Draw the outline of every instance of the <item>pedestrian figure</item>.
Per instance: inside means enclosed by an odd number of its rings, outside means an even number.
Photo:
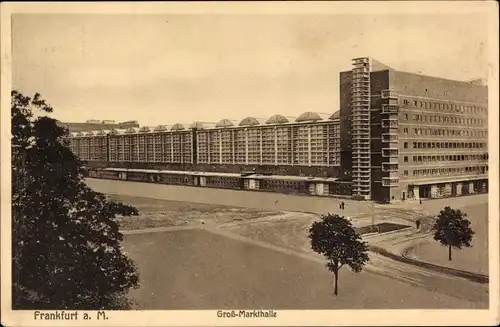
[[[342,209],[342,203],[339,203],[339,209]]]
[[[415,223],[416,223],[416,227],[418,231],[420,227],[420,225],[421,223],[419,219],[417,219]]]
[[[342,200],[341,205],[342,210],[346,209],[345,208],[345,205],[343,201]]]
[[[420,197],[419,202],[421,205],[422,203],[422,199]]]

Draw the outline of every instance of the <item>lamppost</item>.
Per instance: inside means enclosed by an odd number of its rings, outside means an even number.
[[[371,210],[372,226],[372,233],[375,229],[375,204],[373,200],[371,200]]]

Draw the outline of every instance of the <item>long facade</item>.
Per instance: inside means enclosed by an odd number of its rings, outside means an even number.
[[[71,140],[71,148],[83,161],[136,162],[149,162],[187,164],[208,164],[243,165],[325,167],[340,166],[340,144],[339,121],[334,117],[308,112],[291,122],[284,116],[274,116],[262,124],[255,118],[247,117],[236,126],[231,121],[224,119],[214,125],[197,122],[188,127],[181,125],[134,128],[123,130],[116,129],[107,131],[73,133]]]
[[[83,160],[96,177],[140,180],[191,185],[202,185],[198,174],[212,174],[203,178],[203,186],[255,189],[271,189],[275,191],[322,195],[339,195],[383,202],[393,202],[462,195],[488,191],[488,119],[487,86],[472,82],[462,82],[398,71],[368,57],[354,58],[352,69],[340,73],[340,110],[332,114],[306,112],[297,118],[275,115],[267,119],[247,117],[239,122],[223,119],[216,124],[197,122],[187,125],[163,126],[106,130],[72,133],[70,145],[73,152]],[[158,172],[164,172],[165,177],[157,176]]]

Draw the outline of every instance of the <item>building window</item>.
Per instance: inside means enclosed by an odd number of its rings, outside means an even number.
[[[408,128],[404,128],[404,134],[408,134]]]
[[[408,120],[408,114],[405,114],[404,118],[405,116],[405,120]]]
[[[408,162],[408,156],[404,156],[404,162]]]
[[[408,170],[404,170],[403,174],[404,176],[408,176]]]
[[[408,142],[404,142],[404,148],[408,148]]]

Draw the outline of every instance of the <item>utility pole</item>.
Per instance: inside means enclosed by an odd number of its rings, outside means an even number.
[[[374,206],[375,204],[373,200],[371,200],[371,210],[372,226],[372,233],[375,229],[375,208]]]

